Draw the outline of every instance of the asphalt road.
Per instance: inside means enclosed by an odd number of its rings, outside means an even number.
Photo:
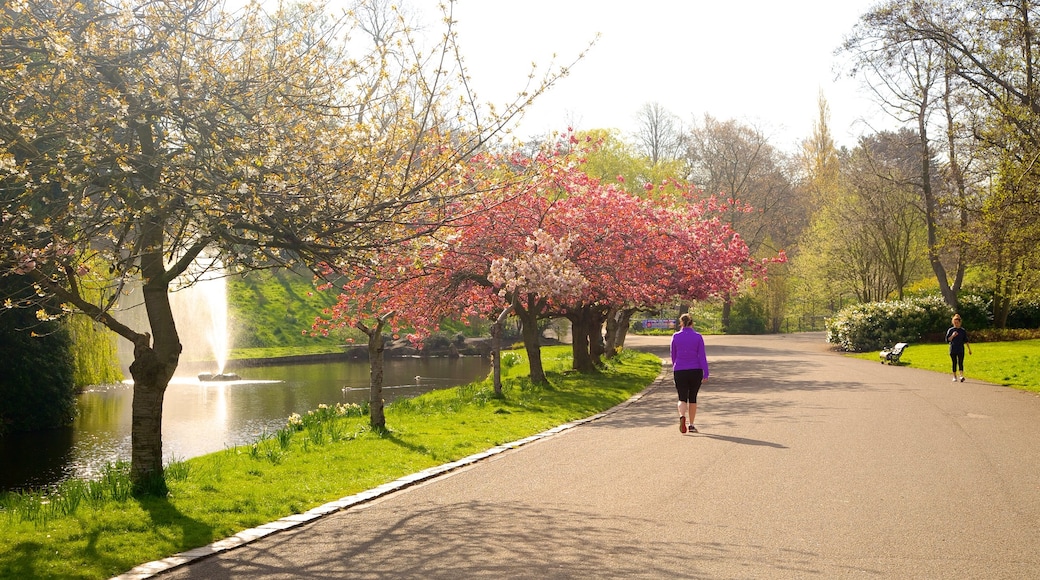
[[[847,358],[827,351],[821,333],[803,335],[706,337],[712,377],[703,386],[696,423],[701,433],[680,435],[669,368],[642,397],[601,417],[365,503],[162,573],[160,579],[285,578],[290,579],[643,578],[768,579],[777,578],[1040,579],[1040,400],[1039,396],[979,382],[952,383],[947,375]],[[628,346],[667,355],[667,340],[630,337]],[[967,362],[986,356],[984,343]]]

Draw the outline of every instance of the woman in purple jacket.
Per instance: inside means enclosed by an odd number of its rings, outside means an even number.
[[[710,377],[703,336],[694,330],[692,317],[687,313],[680,316],[681,329],[673,335],[671,343],[671,360],[673,367],[673,375],[678,397],[678,411],[680,415],[680,433],[697,432],[693,424],[697,407],[697,396],[703,381]]]

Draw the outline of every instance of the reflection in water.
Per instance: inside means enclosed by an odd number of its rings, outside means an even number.
[[[323,404],[360,403],[368,400],[369,368],[367,362],[339,362],[257,367],[237,370],[243,381],[199,382],[194,376],[173,378],[166,392],[163,410],[164,460],[184,459],[254,442],[264,433],[272,434],[283,426],[291,413],[303,414]],[[0,439],[0,490],[50,485],[70,476],[93,476],[107,463],[130,459],[130,435],[132,388],[128,385],[97,386],[79,396],[78,405],[79,414],[72,428],[25,434],[12,434]],[[395,359],[386,361],[384,372],[384,399],[388,401],[417,395],[430,390],[467,383],[486,377],[490,366],[485,359],[467,358]]]

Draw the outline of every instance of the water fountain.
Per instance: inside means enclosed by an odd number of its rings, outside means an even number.
[[[185,275],[188,280],[194,280],[193,285],[181,287],[171,294],[171,303],[183,346],[182,361],[197,363],[204,360],[213,360],[216,367],[215,372],[201,372],[196,376],[200,382],[221,382],[242,380],[238,374],[225,372],[229,353],[230,337],[229,333],[226,277],[222,264],[218,258],[203,255],[199,257]]]

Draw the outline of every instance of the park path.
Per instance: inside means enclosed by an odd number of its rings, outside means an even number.
[[[700,434],[679,434],[669,367],[641,397],[597,418],[361,504],[160,574],[161,579],[534,578],[641,578],[768,579],[773,578],[1040,579],[1040,396],[975,381],[951,383],[946,375],[848,358],[828,351],[820,333],[793,336],[706,336],[712,376],[702,388],[697,423]],[[667,338],[630,337],[629,346],[667,356]],[[974,358],[985,356],[985,345],[976,345]]]

